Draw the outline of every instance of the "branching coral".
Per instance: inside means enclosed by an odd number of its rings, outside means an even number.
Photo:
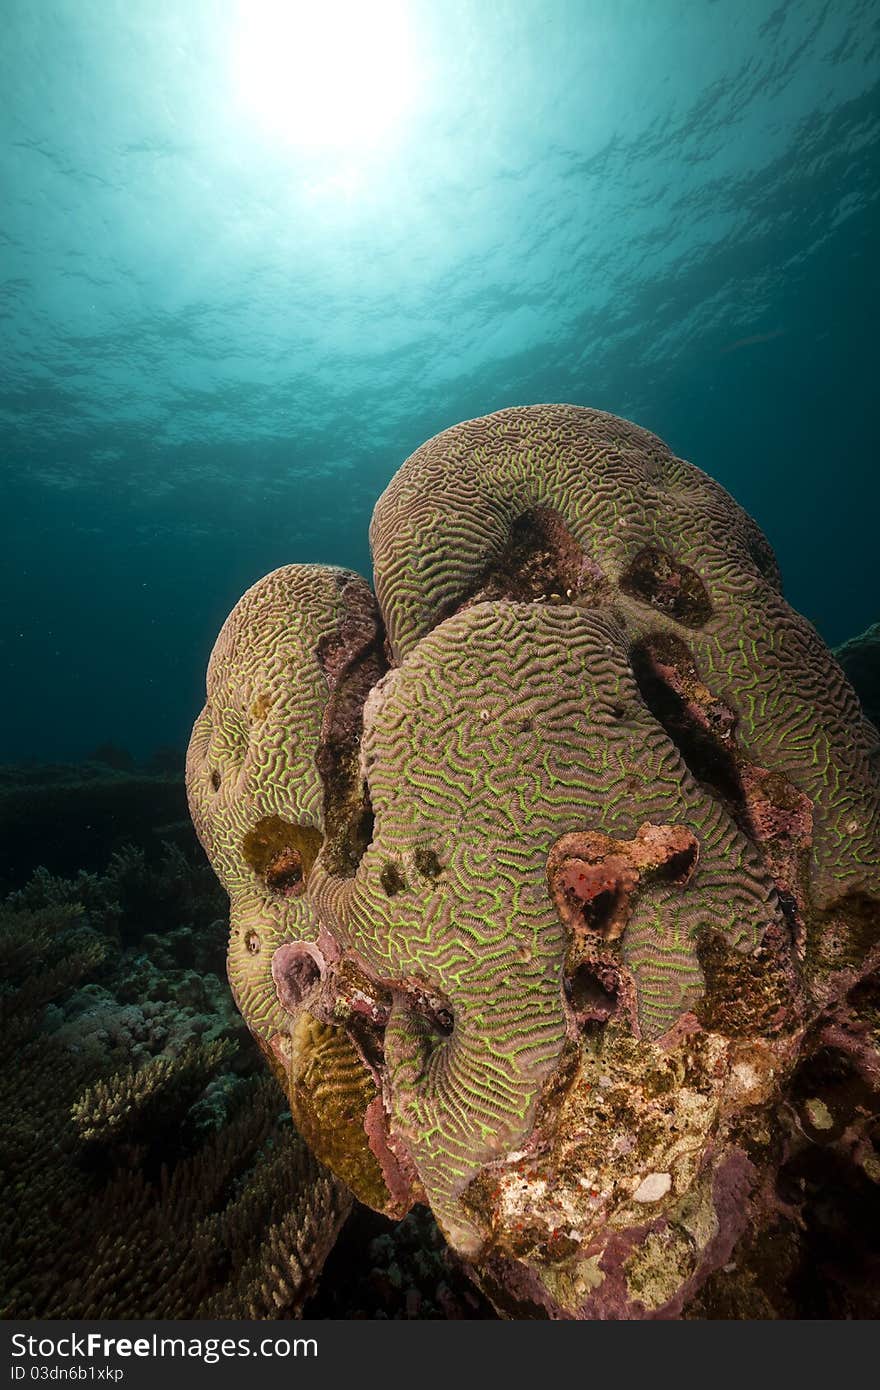
[[[204,993],[206,979],[168,956],[174,941],[185,960],[216,954],[219,923],[201,933],[216,940],[194,948],[186,921],[208,921],[216,901],[198,902],[194,886],[204,876],[169,850],[150,871],[137,850],[118,854],[106,874],[59,881],[43,871],[0,908],[0,1022],[0,1103],[5,1117],[0,1142],[0,1246],[3,1250],[0,1310],[11,1318],[297,1316],[351,1204],[346,1189],[318,1165],[281,1111],[275,1083],[252,1078],[253,1062],[232,1009],[224,1008],[221,988]],[[159,902],[182,923],[164,936],[141,934],[135,950],[119,948],[143,927],[143,906]],[[126,895],[136,882],[142,895],[141,912],[130,922]],[[192,982],[198,978],[203,990],[193,1002]]]
[[[499,1309],[518,1317],[670,1317],[699,1304],[741,1240],[754,1242],[776,1217],[775,1182],[793,1156],[786,1116],[802,1068],[826,1045],[875,1086],[876,1054],[854,1000],[877,966],[880,889],[879,739],[840,668],[812,628],[785,603],[772,550],[754,523],[719,486],[644,430],[608,415],[565,405],[506,410],[443,432],[408,459],[376,506],[371,531],[377,601],[356,574],[317,566],[287,566],[252,587],[227,620],[209,664],[207,705],[195,725],[186,769],[195,827],[231,900],[229,972],[237,1003],[287,1092],[296,1121],[318,1155],[368,1204],[394,1213],[426,1197],[452,1245],[470,1259]],[[864,1126],[846,1152],[866,1154]]]
[[[152,1141],[167,1129],[201,1095],[209,1081],[229,1059],[235,1048],[224,1039],[204,1046],[189,1044],[177,1057],[158,1056],[142,1067],[132,1069],[89,1087],[70,1109],[74,1125],[81,1139],[89,1145],[115,1146],[124,1140],[129,1143]]]

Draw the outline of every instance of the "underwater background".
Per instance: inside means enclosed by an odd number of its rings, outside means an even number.
[[[77,758],[108,738],[141,756],[162,744],[183,746],[202,697],[205,661],[221,621],[247,585],[278,564],[321,559],[369,572],[366,530],[373,503],[401,462],[425,439],[456,421],[512,404],[557,400],[592,405],[636,420],[724,484],[763,527],[779,557],[789,600],[835,645],[877,618],[873,552],[880,481],[872,456],[878,308],[878,11],[870,1],[510,0],[372,5],[378,49],[355,34],[356,63],[340,38],[350,6],[277,5],[169,0],[4,0],[0,71],[4,326],[0,418],[4,472],[2,644],[10,709],[0,728],[0,758]],[[380,93],[392,103],[377,129],[358,112]],[[243,71],[247,33],[258,35],[250,69]]]
[[[247,586],[278,565],[314,560],[371,572],[366,530],[374,503],[406,456],[449,424],[510,405],[564,400],[632,418],[722,483],[760,524],[780,560],[786,596],[834,647],[880,619],[875,553],[880,492],[876,445],[880,119],[880,11],[865,0],[418,0],[357,5],[206,0],[2,0],[0,36],[0,225],[2,236],[0,645],[5,695],[0,734],[0,946],[5,1085],[1,1243],[13,1251],[0,1312],[23,1316],[246,1314],[297,1312],[258,1233],[276,1229],[283,1250],[290,1192],[278,1175],[307,1163],[229,996],[224,976],[225,902],[191,834],[182,785],[182,753],[203,698],[206,660],[221,622]],[[420,1213],[401,1225],[336,1208],[327,1219],[349,1232],[326,1272],[312,1316],[493,1316]],[[796,1306],[834,1317],[825,1265]],[[194,1261],[172,1270],[168,1241],[183,1229]],[[849,1219],[838,1211],[818,1243],[824,1260]],[[99,1252],[86,1282],[79,1251],[94,1235]]]

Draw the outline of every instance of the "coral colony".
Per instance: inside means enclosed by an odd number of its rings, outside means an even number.
[[[338,568],[295,564],[268,575],[245,594],[223,626],[208,667],[207,702],[194,727],[186,768],[191,811],[200,838],[231,902],[228,972],[237,1005],[287,1094],[295,1123],[314,1153],[364,1204],[396,1217],[423,1202],[502,1315],[594,1318],[692,1315],[710,1281],[731,1270],[735,1247],[752,1250],[779,1207],[775,1178],[793,1150],[783,1113],[800,1106],[798,1127],[857,1167],[869,1164],[865,1106],[842,1115],[816,1092],[832,1055],[845,1097],[876,1083],[878,1060],[865,1023],[880,893],[878,739],[834,657],[783,597],[773,552],[757,526],[719,485],[643,429],[597,410],[547,405],[506,410],[450,428],[414,452],[379,500],[370,526],[376,597],[361,576]]]
[[[216,900],[202,882],[202,871],[168,845],[153,865],[133,846],[114,855],[106,873],[55,879],[43,869],[0,906],[0,959],[5,987],[0,999],[0,1102],[4,1113],[0,1158],[6,1200],[0,1208],[0,1313],[18,1318],[274,1317],[298,1312],[351,1205],[350,1196],[312,1157],[291,1125],[279,1125],[277,1086],[250,1074],[249,1050],[239,1044],[234,1010],[225,1008],[225,991],[215,972]],[[92,807],[96,778],[84,778],[80,806]],[[148,778],[127,778],[142,799]],[[165,805],[164,786],[155,797],[160,814]],[[127,802],[123,779],[116,794]]]

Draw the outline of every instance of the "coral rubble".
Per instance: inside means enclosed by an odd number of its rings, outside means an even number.
[[[502,1314],[518,1317],[651,1319],[767,1305],[763,1315],[786,1315],[771,1289],[746,1298],[736,1261],[761,1267],[763,1241],[799,1208],[781,1192],[812,1144],[870,1184],[879,1177],[864,1097],[877,1086],[876,1001],[870,982],[880,953],[880,791],[877,738],[842,670],[811,627],[783,601],[776,562],[764,535],[723,489],[644,430],[603,413],[564,405],[505,410],[443,432],[406,461],[376,506],[371,530],[376,598],[360,576],[330,567],[289,565],[254,585],[231,613],[216,643],[186,765],[195,828],[232,903],[228,969],[235,997],[315,1154],[366,1204],[397,1218],[423,1200]],[[801,1269],[807,1246],[788,1232],[790,1270]],[[851,1077],[839,1096],[827,1080]]]

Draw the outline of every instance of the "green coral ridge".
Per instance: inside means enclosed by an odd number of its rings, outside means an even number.
[[[506,410],[453,428],[423,445],[406,463],[376,506],[371,531],[377,591],[395,656],[400,659],[474,586],[504,546],[515,518],[536,508],[552,508],[586,556],[602,571],[632,640],[648,632],[672,632],[688,641],[704,681],[737,711],[741,738],[754,758],[787,774],[815,803],[813,882],[819,901],[878,884],[877,850],[880,816],[870,760],[877,738],[867,728],[854,693],[814,629],[784,602],[773,552],[755,524],[717,483],[673,454],[656,436],[614,416],[569,405]],[[710,609],[704,622],[675,620],[676,595],[681,586],[671,582],[651,601],[634,596],[635,583],[625,584],[635,561],[649,547],[667,554],[702,581]]]
[[[231,902],[229,977],[237,1001],[256,1036],[266,1041],[284,1025],[285,1017],[264,966],[278,944],[288,937],[312,940],[317,937],[318,922],[307,899],[273,894],[265,882],[265,867],[253,850],[256,827],[270,819],[321,833],[323,792],[315,757],[327,688],[315,652],[322,634],[332,632],[338,620],[339,591],[331,570],[312,577],[307,571],[279,571],[248,591],[225,624],[214,649],[208,675],[208,703],[193,729],[187,763],[187,779],[194,825]]]
[[[306,991],[320,975],[319,920],[307,890],[318,849],[327,844],[339,815],[338,796],[327,816],[325,780],[318,768],[323,761],[329,782],[339,785],[335,767],[327,769],[327,750],[340,751],[327,724],[336,691],[345,715],[345,664],[339,650],[352,635],[369,647],[376,628],[374,599],[364,581],[348,571],[313,567],[289,567],[269,575],[244,596],[225,624],[213,651],[208,673],[208,703],[196,723],[187,756],[187,783],[195,828],[231,901],[228,972],[236,1002],[275,1070],[290,1073],[306,1068],[316,1041],[310,1032],[290,1035],[290,994],[279,997],[278,948],[297,942],[302,951],[285,973],[289,988]],[[359,1151],[340,1169],[358,1195],[374,1199],[381,1178],[362,1132],[363,1113],[376,1088],[342,1030],[336,1041],[340,1086],[345,1091],[360,1140]],[[331,1159],[337,1150],[329,1135],[326,1147],[317,1142],[315,1117],[294,1102],[300,1090],[288,1088],[295,1118],[318,1154]]]
[[[847,1036],[846,1000],[869,968],[880,899],[878,741],[843,673],[812,628],[785,604],[773,555],[757,526],[718,485],[644,430],[611,416],[570,405],[511,409],[446,430],[406,461],[377,505],[371,529],[377,604],[364,581],[344,570],[289,565],[252,587],[227,620],[208,667],[208,702],[194,729],[186,775],[195,825],[231,901],[229,975],[238,1005],[287,1090],[296,1123],[318,1156],[368,1204],[395,1215],[426,1199],[452,1244],[472,1261],[497,1307],[516,1316],[674,1316],[725,1260],[759,1207],[746,1201],[783,1157],[772,1117],[806,1043],[837,1009],[837,1044]]]

